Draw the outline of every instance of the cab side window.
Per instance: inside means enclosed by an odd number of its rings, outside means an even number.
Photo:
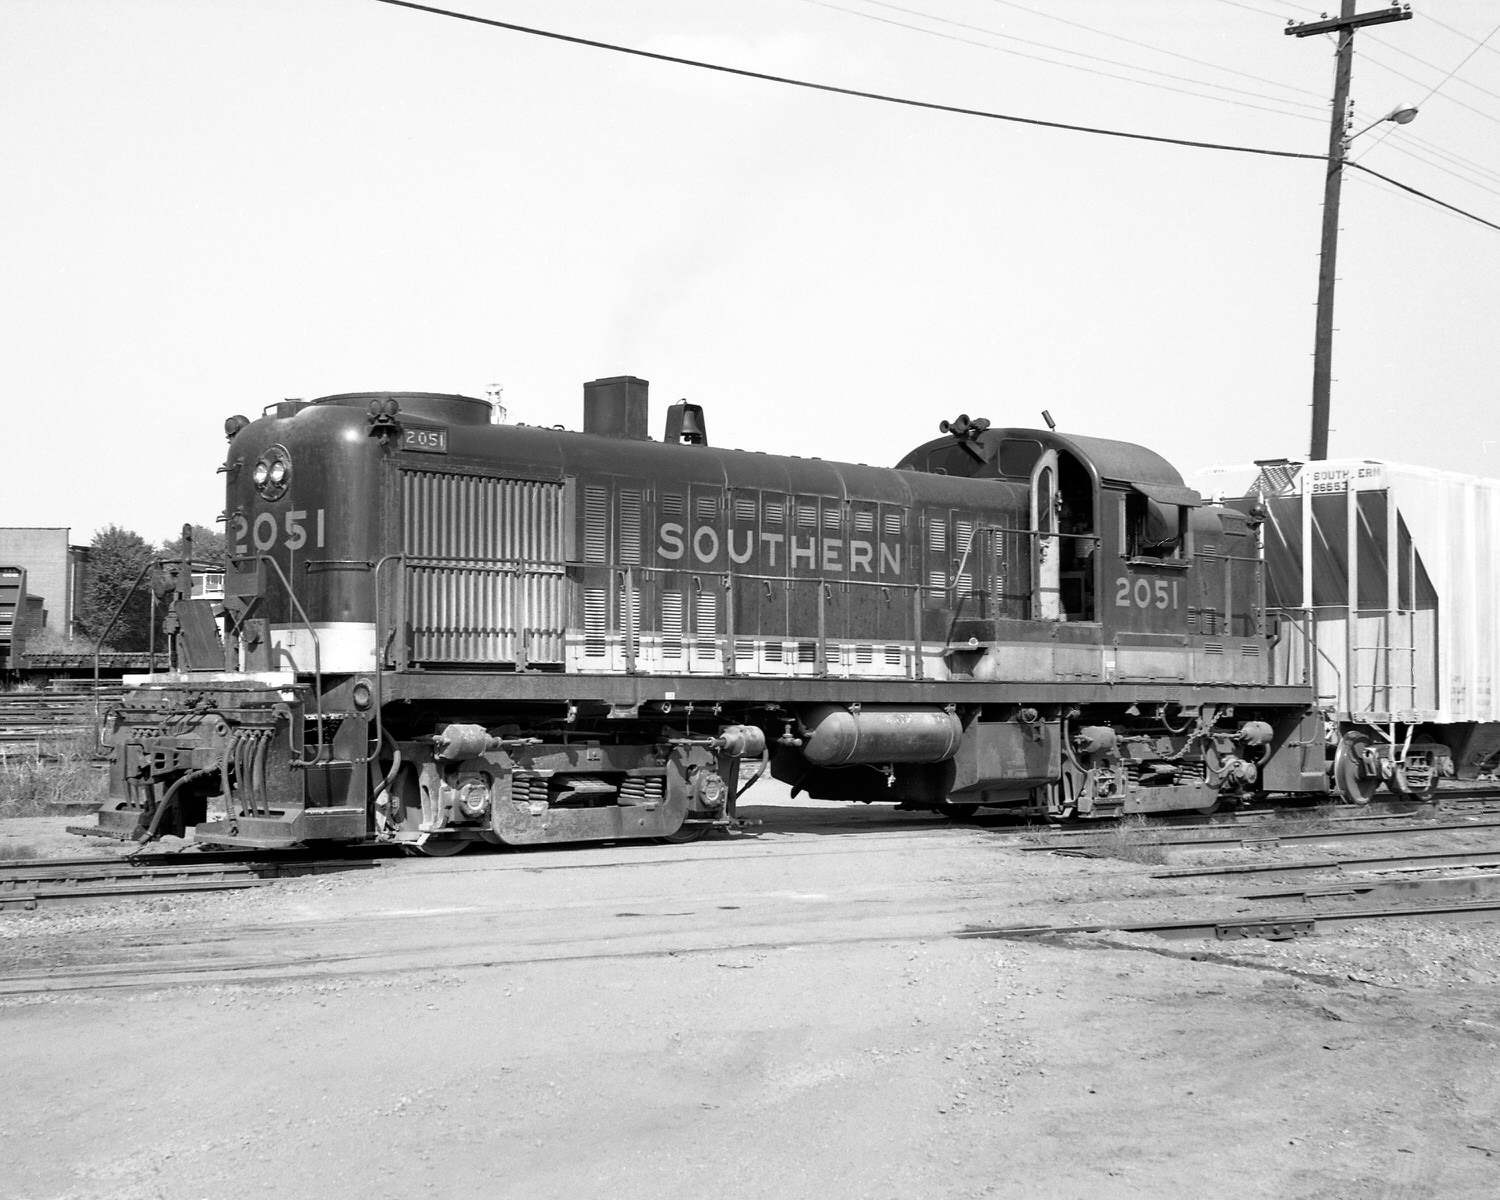
[[[1182,510],[1179,506],[1162,504],[1136,491],[1126,495],[1123,511],[1125,525],[1123,542],[1126,556],[1132,558],[1152,558],[1164,560],[1182,560],[1184,556],[1184,540],[1181,520]]]

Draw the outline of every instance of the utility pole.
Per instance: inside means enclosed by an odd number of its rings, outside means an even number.
[[[1344,161],[1347,147],[1348,96],[1352,65],[1354,31],[1360,26],[1412,19],[1410,7],[1397,6],[1361,14],[1354,13],[1355,0],[1341,0],[1340,16],[1297,24],[1289,23],[1284,32],[1298,38],[1333,32],[1338,33],[1334,92],[1323,212],[1322,237],[1317,298],[1310,461],[1327,459],[1329,425],[1335,279],[1340,196]]]

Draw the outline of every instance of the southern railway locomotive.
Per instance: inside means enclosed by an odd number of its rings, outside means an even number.
[[[107,722],[114,767],[99,832],[141,838],[194,826],[200,842],[258,847],[392,839],[437,854],[480,840],[510,844],[687,836],[734,821],[745,777],[762,770],[817,798],[881,802],[963,816],[983,806],[1058,819],[1212,807],[1266,792],[1325,792],[1329,785],[1323,718],[1306,683],[1287,682],[1275,625],[1266,618],[1257,508],[1208,504],[1155,452],[1130,444],[958,418],[892,469],[711,448],[698,406],[671,405],[662,442],[648,437],[646,381],[622,376],[584,385],[584,432],[491,423],[490,405],[467,396],[366,392],[272,405],[260,419],[226,422],[229,562],[222,604],[178,595],[170,619],[176,669],[140,679]]]

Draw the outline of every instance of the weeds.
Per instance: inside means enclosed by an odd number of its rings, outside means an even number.
[[[38,851],[30,845],[21,845],[0,845],[0,860],[11,860],[34,859],[38,857]]]
[[[68,741],[39,745],[21,752],[6,753],[0,760],[0,819],[55,815],[63,805],[96,804],[103,801],[107,788],[107,773],[102,764],[93,761],[94,742],[91,736],[84,735]]]
[[[1089,847],[1099,855],[1144,865],[1164,865],[1168,860],[1167,850],[1155,840],[1155,832],[1139,817],[1129,817],[1123,819]]]

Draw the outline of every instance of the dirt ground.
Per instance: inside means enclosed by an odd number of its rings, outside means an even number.
[[[1016,831],[802,801],[760,784],[745,811],[765,823],[745,836],[678,846],[591,847],[389,862],[376,870],[291,881],[250,892],[0,913],[0,1051],[6,1099],[0,1130],[0,1196],[28,1200],[238,1197],[797,1198],[1023,1197],[1348,1200],[1493,1197],[1500,1192],[1500,925],[1385,922],[1288,942],[1192,942],[1107,932],[1046,942],[957,938],[966,925],[1164,920],[1251,911],[1244,885],[1152,878],[1149,865],[1031,851]],[[0,822],[0,846],[26,844],[43,853],[100,853],[102,845],[63,838],[50,820]],[[1191,851],[1172,860],[1228,863],[1250,851]]]

